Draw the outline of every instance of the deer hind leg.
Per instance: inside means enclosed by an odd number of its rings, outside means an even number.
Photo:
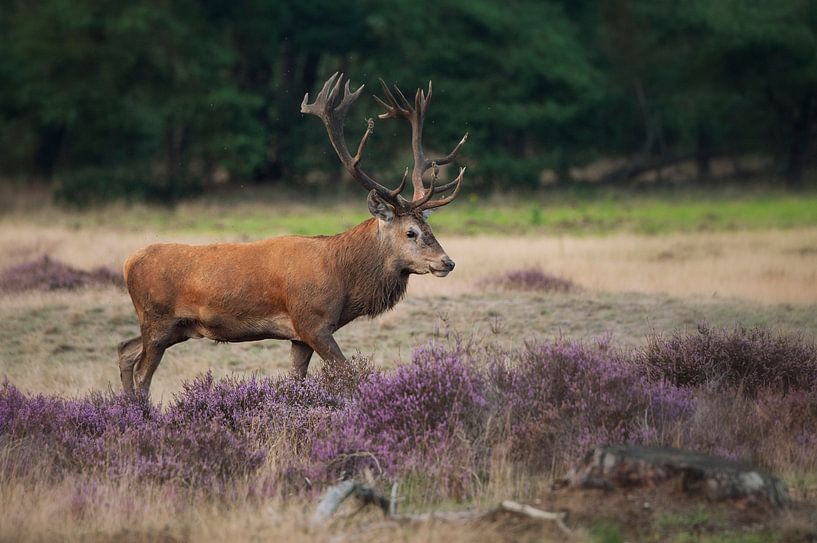
[[[297,340],[293,340],[291,343],[290,359],[291,363],[291,376],[298,378],[302,378],[306,377],[309,363],[314,350],[307,344]]]
[[[140,359],[142,355],[142,336],[137,336],[129,340],[121,342],[118,347],[118,357],[122,386],[126,395],[130,397],[134,397],[134,367]]]

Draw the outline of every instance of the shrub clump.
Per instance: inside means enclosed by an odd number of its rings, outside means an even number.
[[[167,414],[146,402],[131,401],[120,395],[95,394],[83,399],[64,399],[52,396],[26,396],[6,381],[0,388],[0,434],[7,447],[10,443],[28,453],[15,456],[14,469],[21,472],[48,469],[51,477],[59,478],[69,473],[92,473],[112,477],[127,475],[143,480],[162,482],[172,481],[184,484],[216,485],[256,469],[264,459],[264,452],[242,432],[231,429],[219,419],[200,424],[180,424],[178,410],[171,407]]]
[[[652,381],[625,356],[611,348],[605,341],[591,348],[578,342],[560,341],[530,344],[523,350],[514,352],[506,361],[493,363],[490,368],[493,395],[500,418],[508,423],[507,433],[512,454],[531,466],[550,466],[554,460],[559,464],[569,463],[598,443],[667,444],[667,436],[677,425],[689,419],[694,412],[694,397],[690,390],[676,387],[662,380]]]
[[[700,324],[696,334],[687,335],[677,334],[667,338],[659,336],[653,336],[638,357],[637,362],[642,365],[653,379],[665,379],[678,386],[711,386],[722,390],[740,388],[744,393],[752,395],[763,389],[771,388],[780,392],[817,390],[817,346],[801,337],[778,333],[759,327],[715,330],[705,324]]]
[[[58,478],[70,473],[87,473],[110,477],[129,476],[145,481],[168,482],[189,486],[219,488],[229,481],[251,474],[263,465],[270,452],[270,443],[275,443],[275,454],[285,459],[278,474],[293,470],[306,471],[311,443],[349,402],[349,397],[339,392],[339,384],[357,380],[355,390],[368,379],[371,369],[367,362],[353,362],[306,379],[278,378],[214,379],[209,372],[187,383],[166,408],[143,401],[132,401],[119,394],[92,394],[84,398],[70,399],[47,395],[26,395],[7,381],[0,385],[0,448],[14,452],[5,468],[24,473],[48,468],[51,477]]]
[[[482,284],[487,287],[503,290],[514,291],[541,292],[568,292],[576,290],[576,285],[569,279],[548,273],[537,267],[528,268],[508,271],[500,275],[483,281]]]
[[[112,284],[122,286],[123,282],[122,274],[105,267],[99,267],[89,271],[76,269],[58,260],[53,259],[44,254],[41,258],[16,265],[6,269],[0,273],[0,290],[14,292],[37,289],[42,290],[74,289],[88,286]]]
[[[474,447],[485,416],[491,409],[485,397],[486,388],[483,375],[478,365],[460,347],[450,351],[436,345],[430,345],[415,350],[411,363],[400,367],[392,372],[373,375],[359,386],[345,408],[331,419],[329,432],[315,442],[313,453],[317,469],[314,475],[325,479],[357,472],[367,468],[390,477],[411,472],[435,479],[440,486],[453,485],[460,489],[468,478],[477,453]]]
[[[607,340],[590,345],[564,340],[546,341],[506,350],[459,344],[448,347],[430,343],[415,351],[411,362],[389,372],[376,371],[364,358],[327,366],[303,380],[286,377],[214,379],[209,373],[188,383],[167,407],[129,401],[117,394],[95,394],[79,399],[24,394],[7,382],[0,386],[0,483],[12,473],[43,473],[55,479],[70,473],[97,474],[220,490],[233,480],[248,480],[268,488],[301,490],[365,472],[390,480],[401,478],[429,482],[435,498],[473,495],[490,475],[495,458],[507,458],[515,471],[563,470],[586,450],[602,442],[677,446],[749,461],[765,466],[817,470],[812,449],[817,445],[817,414],[812,343],[760,330],[713,330],[703,327],[697,334],[654,341],[641,351],[615,350]]]
[[[466,495],[480,483],[473,475],[487,472],[495,449],[509,452],[517,467],[526,470],[565,465],[599,442],[626,442],[668,445],[675,430],[692,419],[695,404],[692,392],[661,381],[653,382],[628,359],[605,344],[589,347],[577,342],[559,341],[530,344],[521,350],[499,351],[470,349],[460,344],[451,350],[432,344],[416,350],[411,363],[367,381],[339,414],[331,419],[332,430],[314,441],[312,478],[330,480],[366,469],[393,478],[409,474],[434,480],[435,487],[446,495]]]

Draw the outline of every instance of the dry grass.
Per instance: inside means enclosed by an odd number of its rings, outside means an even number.
[[[310,519],[320,495],[281,496],[274,486],[259,492],[258,481],[275,480],[276,449],[272,444],[266,463],[250,480],[231,483],[228,496],[215,496],[212,489],[143,482],[125,477],[114,479],[70,475],[53,482],[41,476],[37,470],[24,474],[9,474],[7,459],[0,456],[0,471],[6,473],[0,489],[0,541],[30,542],[49,541],[84,542],[88,541],[151,542],[295,541],[314,542],[353,540],[361,543],[398,540],[407,542],[477,542],[516,541],[522,531],[510,532],[488,522],[476,525],[436,523],[403,526],[384,521],[380,513],[371,509],[355,515],[355,505],[344,506],[330,525],[312,526]],[[508,459],[501,456],[486,475],[492,482],[479,499],[467,504],[435,504],[442,508],[480,507],[487,509],[510,496],[524,499],[541,506],[536,496],[544,494],[548,481],[516,476]],[[400,490],[400,512],[425,511],[428,505],[413,495],[409,484]],[[555,528],[543,525],[524,528],[528,536],[545,543],[562,540]],[[585,532],[578,530],[574,542],[590,541]]]
[[[384,522],[380,513],[369,512],[325,526],[310,526],[309,519],[315,503],[301,499],[287,500],[279,498],[257,499],[238,494],[229,500],[211,500],[193,493],[172,496],[166,489],[123,480],[95,485],[92,493],[80,494],[89,484],[81,478],[68,478],[55,485],[38,481],[28,485],[20,483],[0,489],[0,502],[3,506],[3,514],[0,518],[0,541],[32,542],[39,541],[85,542],[90,541],[141,542],[157,541],[166,543],[184,541],[201,543],[231,541],[281,541],[320,542],[349,539],[363,543],[380,541],[431,542],[479,542],[514,541],[515,535],[490,524],[471,525],[438,523],[410,526]],[[529,534],[539,542],[562,541],[556,532],[545,525]],[[581,542],[589,540],[580,532],[573,541]]]
[[[601,237],[512,236],[448,237],[441,235],[442,244],[458,265],[457,271],[443,281],[428,276],[413,278],[409,289],[412,295],[452,295],[475,291],[481,279],[509,270],[535,266],[570,279],[583,287],[596,291],[658,293],[679,297],[695,295],[739,298],[767,303],[817,303],[817,228],[795,230],[680,234],[649,236],[623,234]],[[141,246],[160,241],[176,241],[196,243],[237,239],[233,236],[207,237],[199,235],[159,234],[152,232],[112,232],[101,229],[34,226],[29,223],[0,222],[0,259],[5,267],[45,254],[84,269],[102,265],[119,268],[127,255]]]
[[[443,245],[458,265],[456,279],[445,285],[421,279],[415,282],[415,291],[428,294],[467,290],[479,279],[511,269],[540,266],[547,271],[570,279],[582,287],[595,291],[657,293],[678,297],[698,295],[740,298],[765,303],[817,303],[817,228],[786,231],[674,234],[663,236],[641,236],[626,234],[603,237],[484,237],[445,239]]]
[[[411,295],[394,310],[374,320],[358,320],[335,335],[347,355],[358,353],[370,355],[379,366],[392,367],[408,360],[414,347],[438,336],[457,334],[463,337],[478,337],[509,348],[531,338],[562,335],[582,339],[611,332],[619,344],[641,344],[650,332],[692,328],[703,319],[715,325],[732,326],[736,321],[747,325],[762,324],[813,335],[817,325],[815,306],[759,305],[746,302],[705,299],[682,300],[658,296],[593,293],[557,294],[501,293],[487,292],[427,297]],[[119,387],[116,360],[116,343],[139,333],[135,317],[126,292],[112,288],[68,292],[31,292],[4,298],[0,307],[0,373],[25,390],[76,395],[87,391]],[[288,370],[289,342],[269,341],[222,345],[202,340],[192,340],[169,348],[154,381],[152,392],[156,400],[169,400],[182,383],[209,369],[215,376],[282,373]],[[313,364],[321,363],[315,356]]]
[[[817,303],[817,229],[776,232],[680,234],[658,237],[625,235],[597,238],[511,237],[443,238],[442,243],[458,264],[456,271],[444,280],[428,276],[412,278],[407,299],[379,319],[353,322],[336,335],[348,356],[357,352],[373,356],[375,362],[389,368],[407,359],[414,347],[434,336],[454,333],[484,337],[508,346],[539,336],[565,335],[581,338],[612,332],[620,343],[639,344],[652,329],[660,331],[688,327],[705,318],[715,324],[763,324],[813,334],[816,327],[812,303]],[[71,292],[30,292],[0,295],[0,373],[27,390],[76,394],[99,388],[118,387],[115,344],[139,332],[128,294],[112,287]],[[80,230],[6,223],[0,224],[0,261],[6,267],[45,253],[82,269],[102,265],[119,268],[126,255],[142,245],[170,238],[148,233],[125,233],[86,228]],[[181,383],[210,368],[216,375],[284,372],[288,367],[289,342],[271,341],[226,345],[191,340],[169,349],[153,387],[156,399],[168,399]],[[495,292],[480,283],[497,274],[534,265],[572,280],[585,289],[581,292],[557,294]],[[213,239],[189,236],[184,241],[205,242]]]

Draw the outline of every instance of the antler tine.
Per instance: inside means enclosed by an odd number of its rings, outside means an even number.
[[[396,198],[403,191],[408,174],[409,170],[407,166],[400,183],[397,188],[391,191],[389,194]]]
[[[464,178],[464,174],[466,170],[466,167],[461,167],[458,177],[451,183],[455,183],[455,190],[447,197],[431,201],[427,201],[424,205],[414,208],[422,211],[432,209],[446,205],[455,199],[458,195],[462,186],[462,182]],[[432,182],[432,188],[430,192],[434,191],[433,186],[433,180]],[[442,190],[437,190],[436,192],[442,192]],[[446,187],[451,184],[450,182]]]
[[[388,86],[383,79],[379,79],[380,83],[386,97],[391,103],[396,105],[397,103],[395,99]]]
[[[428,90],[426,94],[423,93],[422,89],[417,89],[415,97],[415,107],[417,111],[421,112],[422,117],[424,118],[429,102],[430,104],[432,93],[432,85],[430,80],[429,83]]]
[[[425,209],[425,207],[435,193],[435,185],[438,174],[438,169],[435,163],[433,166],[434,170],[431,180],[429,189],[421,197],[413,199],[410,205],[410,210],[420,210]]]
[[[398,85],[394,84],[394,88],[402,103],[403,109],[411,113],[412,109],[410,103],[400,89]]]
[[[434,161],[439,165],[446,165],[455,160],[462,147],[466,143],[469,136],[469,133],[466,132],[462,139],[458,142],[454,149],[447,155]]]
[[[439,186],[435,189],[435,194],[441,194],[448,191],[452,188],[454,188],[459,181],[459,174],[458,177],[451,181],[443,185]]]
[[[336,105],[338,96],[340,91],[342,87],[343,78],[343,74],[340,74],[340,76],[336,82],[332,85],[328,95],[327,101],[327,105],[331,107]],[[348,87],[348,80],[347,83],[347,89]]]
[[[353,177],[367,190],[374,190],[383,198],[396,206],[405,207],[405,201],[391,190],[380,184],[359,168],[359,163],[367,141],[373,130],[374,123],[372,119],[367,119],[367,128],[360,141],[355,156],[351,155],[346,144],[343,127],[346,115],[350,106],[357,100],[363,89],[363,84],[355,91],[351,91],[348,79],[343,85],[344,77],[342,73],[336,72],[325,82],[312,105],[308,102],[310,94],[306,93],[301,105],[301,112],[318,116],[323,122],[332,145],[341,162]],[[343,97],[339,96],[343,87]]]
[[[315,101],[311,104],[308,103],[309,94],[308,91],[305,95],[301,105],[301,112],[315,114],[320,116],[319,112],[323,113],[319,106],[320,104],[324,103],[329,90],[334,84],[339,75],[339,72],[335,72],[324,84],[318,94]]]
[[[356,167],[359,163],[362,157],[362,153],[364,149],[369,137],[373,132],[374,122],[370,117],[367,121],[367,128],[359,143],[357,151],[355,155],[352,159],[352,165]]]
[[[380,83],[385,97],[385,101],[375,95],[374,97],[378,103],[379,103],[386,109],[385,113],[378,115],[381,119],[405,117],[408,113],[408,111],[402,108],[389,89],[385,82],[380,78]]]
[[[468,138],[467,132],[449,154],[439,159],[433,160],[426,159],[423,147],[423,129],[426,112],[433,94],[433,88],[431,80],[425,93],[422,89],[417,89],[412,105],[397,85],[393,85],[393,92],[381,78],[380,82],[383,90],[384,98],[375,96],[378,103],[384,107],[385,112],[379,115],[380,119],[395,118],[403,118],[409,121],[412,131],[412,149],[414,157],[414,165],[412,173],[412,182],[414,193],[409,209],[428,209],[441,206],[451,202],[458,195],[464,176],[464,169],[460,169],[460,173],[455,180],[441,186],[437,186],[439,166],[448,164],[455,160]],[[430,168],[434,169],[430,186],[426,188],[423,181],[423,175]],[[453,188],[454,192],[447,197],[434,201],[430,200],[433,195],[445,192]]]

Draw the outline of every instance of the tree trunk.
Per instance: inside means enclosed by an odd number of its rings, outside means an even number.
[[[165,172],[166,176],[164,190],[167,193],[163,196],[173,199],[177,198],[190,188],[185,185],[189,179],[188,164],[189,160],[188,153],[190,142],[190,132],[188,124],[178,125],[169,120],[170,124],[165,128]]]
[[[817,119],[817,107],[815,107],[815,99],[813,94],[809,93],[803,98],[795,120],[788,150],[785,171],[786,182],[790,188],[797,188],[801,186],[802,176],[808,156],[808,152],[811,145],[811,140],[813,125]]]
[[[34,169],[39,175],[45,179],[51,179],[54,173],[65,139],[66,128],[64,124],[48,124],[39,130],[39,139],[36,151],[34,157]]]
[[[261,182],[281,179],[287,175],[287,171],[297,154],[299,149],[292,148],[292,139],[291,134],[300,119],[300,103],[305,93],[311,90],[315,83],[321,54],[312,51],[302,52],[295,49],[290,42],[282,44],[277,69],[271,71],[279,83],[277,90],[271,94],[269,101],[273,102],[272,113],[265,118],[265,123],[275,137],[270,143],[267,162],[256,172],[256,179]]]
[[[696,136],[696,162],[698,179],[703,180],[707,178],[711,175],[711,148],[712,140],[710,131],[705,127],[699,125]]]

